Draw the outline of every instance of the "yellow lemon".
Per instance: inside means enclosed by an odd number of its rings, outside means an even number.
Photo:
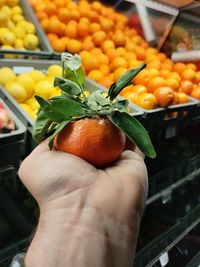
[[[26,19],[21,15],[19,14],[14,14],[12,17],[12,21],[15,23],[17,23],[24,20]]]
[[[34,88],[36,84],[34,80],[29,74],[24,73],[20,74],[17,78],[17,82],[21,85],[26,89],[27,95],[28,98],[32,97],[32,96],[34,92]]]
[[[16,37],[15,36],[12,32],[8,31],[9,32],[5,32],[2,36],[1,40],[4,45],[10,45],[12,46],[15,42]]]
[[[24,39],[26,34],[25,28],[21,26],[17,26],[11,31],[15,34],[16,38]]]
[[[25,103],[30,106],[31,109],[37,111],[39,109],[39,105],[36,99],[32,97],[33,98],[29,98],[28,101],[27,99]]]
[[[47,75],[50,76],[61,76],[62,78],[62,67],[59,65],[53,65],[49,66],[49,67],[47,71]]]
[[[11,12],[12,15],[17,14],[22,14],[23,12],[21,7],[19,6],[14,6],[11,10],[12,14]]]
[[[2,37],[6,32],[10,32],[9,31],[7,28],[3,27],[1,28],[0,29],[0,43],[2,43]]]
[[[16,26],[16,27],[20,26],[19,27],[25,28],[25,27],[27,23],[28,22],[24,20],[19,22],[18,22]]]
[[[21,85],[15,81],[9,81],[5,86],[6,90],[17,100],[17,102],[21,103],[25,101],[27,97],[26,89]]]
[[[16,39],[15,43],[14,48],[19,49],[24,48],[23,45],[23,40],[21,39]]]
[[[36,111],[32,111],[31,114],[29,114],[33,120],[36,120],[37,116],[37,112]]]
[[[50,97],[51,98],[52,98],[56,96],[60,96],[61,94],[61,90],[57,89],[54,89],[51,94]]]
[[[0,69],[0,84],[4,85],[10,81],[12,81],[16,80],[16,76],[14,72],[12,71],[13,70],[7,67],[4,67]]]
[[[1,9],[1,11],[2,11],[6,12],[9,17],[10,17],[12,12],[10,7],[8,5],[4,5]]]
[[[36,81],[34,82],[38,82],[42,80],[46,77],[44,73],[42,71],[38,70],[33,70],[29,72],[29,75]]]
[[[0,27],[4,27],[7,26],[9,19],[9,18],[6,12],[1,10],[0,11]]]
[[[22,104],[19,104],[21,108],[29,114],[30,113],[31,114],[32,113],[32,109],[31,108],[28,104],[24,103],[20,103]]]
[[[35,87],[35,95],[38,95],[44,98],[49,98],[54,89],[54,88],[51,82],[46,80],[41,80],[43,81],[38,82]]]
[[[19,4],[19,0],[7,0],[7,2],[6,2],[8,6],[13,7],[13,6],[17,6]]]
[[[29,50],[33,50],[37,48],[39,41],[37,37],[38,36],[36,36],[33,34],[27,34],[24,39],[24,47]]]
[[[28,22],[26,22],[25,27],[25,29],[26,33],[33,34],[36,32],[36,28],[35,27],[32,23]]]
[[[7,26],[7,28],[11,31],[15,28],[15,24],[10,20],[9,19]]]

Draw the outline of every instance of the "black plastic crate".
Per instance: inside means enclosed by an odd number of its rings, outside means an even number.
[[[199,253],[197,253],[193,259],[188,263],[186,267],[199,267],[200,265],[200,250]]]
[[[23,152],[23,146],[25,142],[25,137],[26,129],[19,119],[16,116],[9,108],[7,104],[1,99],[0,98],[0,102],[2,102],[4,106],[7,110],[9,110],[11,117],[13,120],[15,124],[15,130],[12,131],[8,133],[0,133],[0,167],[9,165],[13,165],[17,168],[18,168],[20,161],[21,156]]]

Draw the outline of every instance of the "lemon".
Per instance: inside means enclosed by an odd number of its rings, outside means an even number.
[[[19,0],[7,0],[7,5],[11,7],[16,6],[19,4]]]
[[[37,111],[39,109],[39,105],[36,99],[32,97],[33,98],[29,98],[25,103],[30,106],[31,109],[35,111]]]
[[[10,94],[17,100],[17,102],[21,103],[25,101],[27,97],[26,89],[21,85],[15,81],[9,81],[5,86],[5,87]]]
[[[50,95],[50,98],[61,95],[61,90],[55,88]]]
[[[1,39],[2,43],[6,45],[10,45],[12,46],[15,42],[16,37],[15,36],[12,32],[8,31],[9,32],[4,32],[6,33],[2,34],[2,38]]]
[[[16,38],[19,38],[24,39],[26,34],[25,28],[21,26],[17,26],[11,31],[15,34]]]
[[[8,67],[4,67],[0,69],[0,84],[4,85],[10,81],[12,81],[16,80],[16,76],[14,72],[9,68]]]
[[[23,12],[22,13],[22,8],[19,6],[14,6],[11,10],[12,14],[11,12],[12,15],[17,14],[22,14]]]
[[[26,22],[25,27],[25,29],[26,33],[33,34],[36,32],[36,28],[35,27],[32,23],[28,22]]]
[[[23,21],[18,22],[16,26],[16,27],[20,26],[19,27],[25,28],[27,21],[23,20]]]
[[[30,113],[31,114],[32,113],[32,109],[31,108],[28,104],[24,103],[20,103],[22,104],[19,104],[21,108],[27,112],[29,114]]]
[[[4,54],[4,58],[11,59],[13,59],[17,57],[18,56],[16,56],[13,54]],[[1,49],[13,50],[13,47],[9,45],[3,45],[2,44]]]
[[[11,31],[15,28],[15,24],[10,20],[9,19],[7,26],[7,28]]]
[[[9,19],[7,13],[4,11],[0,10],[0,27],[2,27],[7,26]]]
[[[33,70],[29,72],[29,75],[36,81],[34,82],[38,82],[42,80],[46,77],[44,73],[42,71],[38,70]]]
[[[33,78],[28,74],[24,73],[20,74],[17,78],[17,82],[21,85],[26,89],[28,99],[30,96],[31,98],[34,92],[35,82]]]
[[[14,48],[19,49],[24,48],[23,45],[23,40],[21,39],[16,39],[15,43]]]
[[[33,120],[36,120],[37,116],[37,112],[36,111],[32,111],[31,114],[29,114]]]
[[[6,0],[0,0],[0,7],[2,7],[6,4]]]
[[[1,10],[2,11],[6,12],[9,17],[10,17],[12,12],[10,7],[6,5],[2,7]]]
[[[12,17],[12,21],[15,23],[17,23],[21,21],[25,20],[23,16],[19,14],[14,14]]]
[[[24,47],[29,50],[33,50],[37,48],[39,41],[37,37],[38,36],[36,36],[33,34],[27,34],[24,39]]]
[[[54,89],[54,88],[51,82],[47,80],[43,80],[39,82],[38,82],[35,87],[35,95],[38,95],[44,98],[49,98]]]
[[[49,67],[47,71],[47,75],[50,76],[61,76],[62,78],[62,67],[58,65],[53,65],[49,66]]]
[[[1,28],[0,29],[0,43],[2,43],[2,37],[6,32],[10,32],[9,31],[7,28],[3,27]]]

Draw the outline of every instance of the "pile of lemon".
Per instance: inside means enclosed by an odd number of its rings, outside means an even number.
[[[22,9],[19,4],[19,0],[0,0],[0,48],[5,49],[16,49],[21,50],[25,49],[30,50],[38,50],[39,41],[36,35],[36,28],[32,23],[27,21],[24,16]]]
[[[46,72],[39,70],[34,69],[27,73],[21,73],[18,75],[15,74],[11,68],[6,67],[0,68],[0,84],[14,97],[21,107],[23,109],[31,116],[31,118],[35,120],[39,107],[38,103],[34,97],[34,95],[38,95],[46,99],[56,96],[61,95],[61,90],[58,88],[53,86],[54,82],[54,76],[62,76],[62,67],[58,65],[50,65]]]

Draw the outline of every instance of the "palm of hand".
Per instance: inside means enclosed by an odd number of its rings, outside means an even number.
[[[88,206],[102,210],[108,213],[112,216],[118,214],[120,220],[129,219],[130,215],[130,210],[138,209],[142,213],[147,194],[147,177],[146,168],[142,158],[139,154],[131,151],[125,151],[118,162],[102,170],[97,169],[83,160],[73,155],[61,152],[49,151],[46,141],[36,148],[26,160],[22,164],[19,173],[22,181],[38,202],[41,209],[45,205],[57,207],[76,205],[77,207]]]

